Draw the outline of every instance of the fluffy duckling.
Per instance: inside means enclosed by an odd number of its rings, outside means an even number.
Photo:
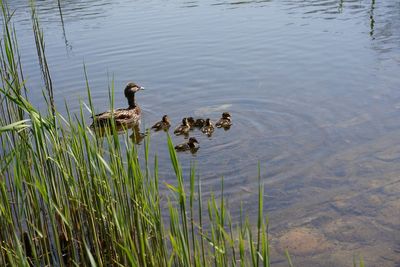
[[[194,127],[202,128],[205,124],[205,120],[200,118],[198,119],[196,119],[194,123]]]
[[[188,142],[180,144],[174,147],[178,151],[186,151],[190,150],[192,153],[196,152],[199,147],[198,146],[199,143],[198,142],[195,137],[190,137],[192,138],[189,138]]]
[[[179,126],[174,130],[174,134],[178,135],[182,135],[182,134],[186,135],[188,134],[190,130],[190,126],[187,118],[183,118],[182,120],[182,124]]]
[[[210,120],[211,119],[207,118],[205,124],[201,129],[201,131],[205,134],[206,134],[210,137],[214,131],[214,126]]]
[[[128,99],[128,104],[129,104],[128,108],[122,108],[111,111],[108,111],[101,113],[92,116],[93,120],[91,127],[97,126],[98,127],[104,127],[109,125],[112,118],[115,122],[115,126],[127,126],[139,123],[141,116],[141,111],[140,107],[136,104],[135,99],[135,93],[139,91],[145,89],[130,81],[126,86],[124,90],[125,97]]]
[[[151,128],[157,131],[163,130],[167,132],[171,125],[169,117],[166,115],[165,114],[162,118],[162,120],[154,124]]]
[[[189,125],[191,130],[194,128],[195,121],[193,117],[189,117],[187,118],[188,122]]]
[[[216,122],[216,127],[219,128],[228,128],[232,125],[231,116],[228,112],[224,112],[223,114],[222,112],[222,119],[221,117],[217,123]]]

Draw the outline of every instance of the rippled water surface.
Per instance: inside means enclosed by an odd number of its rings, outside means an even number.
[[[177,125],[183,116],[192,115],[217,119],[223,111],[229,111],[233,118],[233,127],[228,131],[218,129],[210,139],[194,131],[201,147],[197,154],[179,154],[186,173],[189,169],[189,163],[194,159],[203,182],[205,194],[220,190],[221,176],[225,178],[225,190],[234,217],[238,218],[237,208],[242,200],[246,210],[255,217],[257,208],[257,165],[260,161],[262,179],[265,183],[265,207],[270,217],[270,228],[274,266],[285,266],[284,249],[288,247],[297,266],[350,266],[354,256],[363,255],[367,266],[400,266],[400,2],[396,0],[357,0],[345,1],[323,0],[193,1],[65,0],[62,4],[62,18],[56,1],[37,1],[41,23],[45,33],[46,50],[54,85],[57,104],[62,111],[65,100],[73,112],[79,111],[79,100],[86,100],[83,64],[87,69],[96,111],[108,110],[108,84],[114,78],[116,89],[116,106],[126,106],[122,90],[127,81],[133,80],[149,89],[137,94],[137,100],[143,109],[142,129],[146,128],[167,113]],[[40,73],[31,30],[30,12],[26,1],[12,0],[9,6],[16,11],[14,17],[31,100],[38,106],[42,106]],[[162,182],[173,182],[164,132],[151,135],[151,145],[159,158]],[[183,138],[173,137],[175,143],[181,142]]]

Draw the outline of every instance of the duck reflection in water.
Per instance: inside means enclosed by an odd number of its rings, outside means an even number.
[[[129,136],[134,143],[139,144],[140,144],[147,134],[140,131],[140,128],[138,123],[134,124],[120,125],[116,126],[115,125],[115,130],[118,135],[120,135],[124,134],[130,129],[132,129],[132,134]],[[107,135],[111,135],[112,131],[111,127],[96,127],[93,129],[97,137],[103,137]]]

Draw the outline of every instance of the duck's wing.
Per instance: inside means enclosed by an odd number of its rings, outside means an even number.
[[[157,129],[157,130],[162,128],[162,122],[158,122],[154,124],[151,128],[153,129]]]
[[[111,118],[111,117],[114,112],[114,117],[117,118],[119,114],[123,114],[129,109],[122,108],[120,108],[113,111],[109,110],[101,113],[99,113],[93,116],[90,118],[99,119]]]
[[[110,111],[106,111],[92,116],[93,120],[93,122],[91,126],[92,128],[94,125],[101,126],[106,125],[110,120],[110,119],[112,116],[112,112]]]
[[[122,108],[112,111],[108,111],[97,114],[93,116],[92,117],[95,123],[102,125],[109,122],[112,116],[117,124],[122,122],[129,121],[135,117],[140,116],[140,115],[135,114],[135,112],[131,110]]]
[[[178,127],[176,130],[175,128],[174,134],[178,135],[182,135],[182,134],[186,136],[189,134],[190,128],[189,126],[182,126]]]
[[[223,119],[222,118],[220,119],[216,122],[216,127],[218,128],[222,127],[223,123]]]
[[[97,119],[104,117],[104,116],[111,117],[111,111],[108,111],[100,113],[90,116],[92,117],[90,118]]]
[[[114,113],[114,118],[117,124],[136,124],[140,120],[141,112],[139,107],[137,106],[136,108],[132,109],[120,109],[116,110],[115,115]]]
[[[228,127],[232,125],[232,124],[231,120],[222,118],[216,123],[216,127],[219,128],[224,127]]]
[[[181,132],[183,127],[181,124],[180,126],[176,127],[174,131],[175,134]]]
[[[214,127],[208,126],[206,126],[202,128],[201,131],[205,134],[206,134],[210,136],[214,131]]]
[[[175,149],[178,151],[184,151],[189,149],[189,147],[187,143],[182,143],[184,144],[180,144],[176,146],[175,145]]]
[[[232,125],[232,121],[227,119],[226,119],[222,125],[224,128],[229,127]]]

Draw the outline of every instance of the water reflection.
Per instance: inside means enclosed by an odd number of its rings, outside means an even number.
[[[63,17],[61,4],[60,0],[58,0],[58,6],[60,17],[61,24],[62,28],[63,38],[64,40],[67,53],[71,50],[72,50],[72,47],[68,42],[66,34],[64,21]]]
[[[199,6],[197,1],[186,1],[184,2],[182,7],[185,8],[192,8],[197,7]]]
[[[72,0],[58,1],[40,0],[35,2],[39,16],[43,22],[56,22],[59,18],[61,5],[63,9],[62,11],[65,18],[72,21],[75,19],[80,21],[97,19],[106,16],[109,9],[114,3],[108,0],[92,0],[82,1]],[[30,2],[23,0],[15,0],[11,1],[7,1],[11,10],[16,10],[19,12],[24,12],[25,16],[17,16],[16,20],[20,23],[26,23],[30,21],[30,17],[28,15],[30,11]]]
[[[391,52],[400,51],[399,47],[395,43],[400,43],[400,5],[394,3],[390,1],[387,3],[376,6],[375,1],[371,1],[370,18],[370,34],[374,42],[372,43],[374,49],[385,56],[386,58],[390,58],[390,55],[384,55]]]
[[[285,4],[290,7],[287,9],[293,12],[298,13],[300,12],[305,15],[314,14],[318,15],[317,18],[321,18],[330,20],[333,19],[340,19],[339,15],[344,13],[347,10],[349,10],[349,14],[353,15],[360,15],[364,11],[366,6],[364,1],[353,0],[349,1],[338,0],[307,0],[305,1],[286,1]],[[342,19],[347,19],[346,17]]]
[[[344,0],[340,0],[339,2],[338,11],[340,13],[344,12],[343,11],[343,6]]]
[[[129,136],[132,141],[136,144],[140,144],[149,133],[147,130],[146,133],[141,132],[140,128],[140,124],[136,123],[130,123],[132,124],[119,125],[115,125],[115,129],[118,135],[125,135],[130,130],[133,132]],[[101,127],[95,126],[90,128],[94,131],[95,135],[101,138],[112,135],[112,132],[111,127],[103,126]]]
[[[374,35],[374,25],[375,23],[374,16],[375,0],[373,0],[371,1],[370,16],[370,37],[371,35],[372,39],[375,39],[373,35]]]
[[[261,4],[267,3],[273,1],[271,0],[248,0],[246,1],[221,1],[214,3],[210,4],[213,6],[230,6],[230,8],[240,8],[240,6],[248,6],[246,5],[253,6],[264,6]]]

